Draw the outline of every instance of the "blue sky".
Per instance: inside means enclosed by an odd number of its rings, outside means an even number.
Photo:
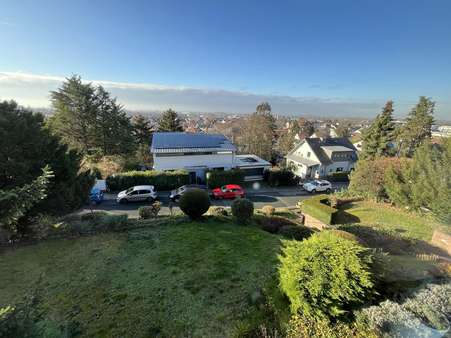
[[[406,113],[421,94],[437,100],[437,118],[451,118],[451,1],[365,1],[250,1],[99,1],[32,1],[2,0],[0,15],[0,39],[3,47],[0,53],[0,98],[15,98],[24,105],[48,105],[48,89],[54,89],[62,77],[77,74],[90,81],[109,81],[111,90],[126,107],[133,109],[163,109],[170,106],[180,110],[228,111],[250,112],[257,103],[253,100],[268,99],[275,110],[284,113],[375,116],[386,99],[394,99],[398,114]]]

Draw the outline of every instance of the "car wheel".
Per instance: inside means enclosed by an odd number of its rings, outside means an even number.
[[[311,191],[312,195],[314,193],[316,193],[316,189],[312,189]]]
[[[329,193],[327,194],[331,193],[331,189],[329,188],[327,188],[326,191],[326,193]]]

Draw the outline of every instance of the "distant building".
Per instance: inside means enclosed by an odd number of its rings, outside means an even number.
[[[319,178],[328,176],[334,173],[348,173],[354,169],[355,163],[358,159],[357,154],[357,150],[351,142],[346,138],[306,138],[287,154],[286,158],[288,167],[292,170],[295,175],[304,178]]]
[[[219,134],[190,133],[178,132],[158,132],[153,134],[152,143],[150,149],[153,159],[153,169],[158,170],[173,170],[182,169],[187,170],[190,174],[191,183],[204,183],[206,178],[206,172],[210,170],[229,170],[233,168],[239,168],[245,171],[245,180],[261,180],[265,170],[270,168],[271,164],[255,155],[236,155],[237,147],[223,135]]]

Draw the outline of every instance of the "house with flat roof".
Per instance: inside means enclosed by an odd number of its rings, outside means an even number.
[[[358,158],[356,149],[349,139],[345,138],[306,138],[292,149],[286,156],[287,165],[293,172],[297,176],[303,178],[320,178],[329,176],[335,173],[348,173],[352,171]]]
[[[182,169],[187,170],[190,174],[191,183],[201,183],[205,182],[206,172],[210,170],[229,170],[235,168],[239,168],[245,171],[245,180],[259,180],[263,179],[263,174],[265,170],[270,168],[271,164],[255,155],[236,155],[237,149],[235,145],[223,135],[219,134],[192,133],[180,132],[157,132],[153,134],[150,150],[153,157],[153,169],[158,170],[173,170]]]

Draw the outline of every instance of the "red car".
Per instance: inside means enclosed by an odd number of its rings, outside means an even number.
[[[216,188],[212,190],[212,195],[214,199],[233,199],[237,197],[243,198],[245,195],[244,189],[240,186],[235,184],[230,184],[223,186],[220,188]]]

